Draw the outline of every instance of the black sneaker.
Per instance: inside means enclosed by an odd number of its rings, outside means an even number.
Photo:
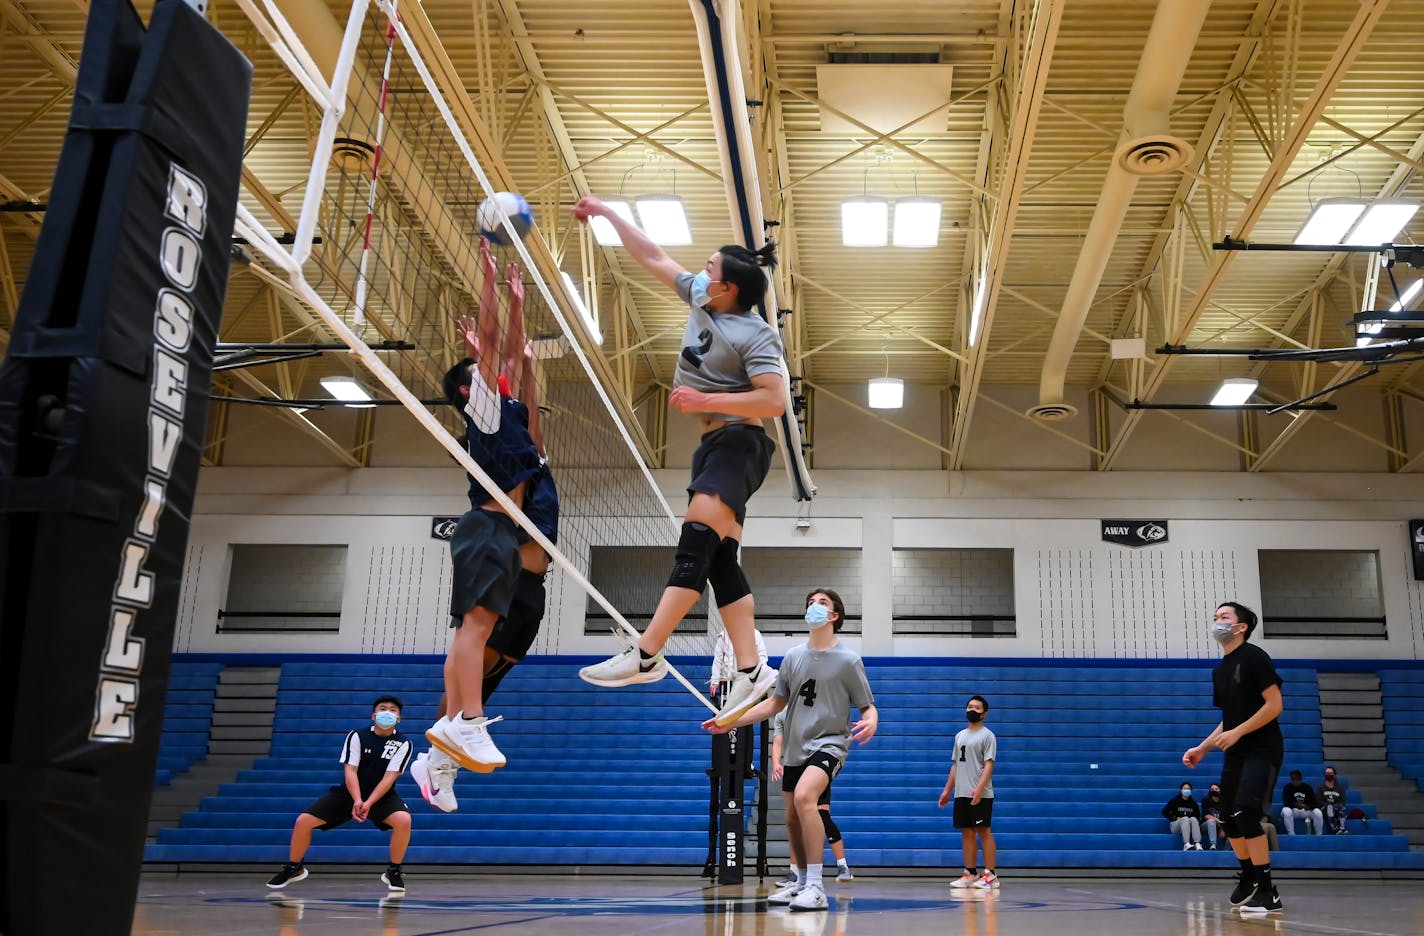
[[[387,885],[390,892],[405,892],[405,887],[402,871],[400,867],[391,864],[381,876],[381,881]]]
[[[1231,906],[1239,907],[1246,903],[1255,893],[1258,887],[1257,881],[1247,880],[1244,876],[1238,875],[1238,882],[1230,897]]]
[[[304,864],[300,863],[285,863],[282,867],[267,883],[267,887],[273,889],[284,889],[288,884],[298,882],[307,878],[309,873]]]
[[[1240,907],[1240,912],[1244,914],[1263,914],[1278,913],[1283,911],[1283,904],[1276,890],[1273,886],[1268,893],[1264,893],[1259,889],[1253,897]]]

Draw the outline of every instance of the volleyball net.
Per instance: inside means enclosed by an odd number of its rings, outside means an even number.
[[[563,273],[536,228],[522,239],[508,226],[502,247],[481,236],[477,215],[481,202],[512,186],[501,165],[482,166],[479,149],[488,138],[462,86],[448,80],[443,53],[426,60],[393,2],[355,3],[344,26],[330,24],[341,39],[333,67],[322,68],[273,1],[237,1],[322,115],[292,243],[280,243],[272,231],[284,228],[276,212],[241,206],[235,234],[253,247],[255,261],[313,320],[310,328],[344,342],[351,350],[350,378],[365,370],[546,551],[569,582],[587,595],[589,621],[605,620],[632,641],[640,631],[593,582],[595,567],[615,570],[619,603],[647,613],[656,605],[681,520],[653,480],[644,420],[614,384],[604,356],[591,352],[601,338],[578,281]],[[536,423],[559,494],[561,516],[556,544],[492,481],[488,467],[473,460],[459,440],[465,424],[456,407],[439,404],[446,375],[467,356],[457,324],[462,318],[478,322],[483,354],[496,353],[514,395],[531,404],[531,431]],[[689,615],[665,650],[669,655],[709,659],[721,625],[713,612],[707,620]],[[673,675],[710,709],[705,693],[675,669]],[[650,549],[667,553],[654,574],[647,559]],[[661,405],[661,396],[650,394],[647,406]]]

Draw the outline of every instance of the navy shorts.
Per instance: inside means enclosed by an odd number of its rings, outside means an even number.
[[[502,513],[476,508],[460,517],[450,541],[453,575],[451,607],[452,627],[462,626],[464,614],[477,607],[483,607],[499,618],[508,614],[514,595],[521,565],[516,534],[517,527],[511,518]]]
[[[696,493],[715,495],[733,510],[737,524],[744,524],[748,500],[766,480],[776,446],[760,425],[734,424],[704,434],[692,460],[692,479],[687,488],[689,497]]]
[[[545,576],[522,569],[518,576],[509,612],[497,621],[485,646],[512,660],[523,660],[536,638],[546,610]]]
[[[843,760],[826,751],[816,751],[810,755],[802,765],[783,767],[782,789],[784,793],[793,793],[806,768],[813,765],[821,769],[829,776],[830,780],[818,798],[818,805],[829,805],[831,801],[831,786],[844,764]]]
[[[354,802],[348,790],[343,786],[332,786],[326,793],[307,807],[304,812],[323,820],[322,829],[334,829],[353,819],[352,812]],[[378,828],[386,829],[390,828],[386,821],[393,813],[410,811],[393,786],[381,799],[371,806],[368,817]]]
[[[992,821],[993,797],[982,798],[977,805],[972,803],[972,797],[956,797],[953,801],[953,823],[955,828],[962,829],[989,829]]]

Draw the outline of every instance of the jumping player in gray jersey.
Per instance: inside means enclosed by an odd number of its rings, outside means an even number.
[[[785,654],[772,695],[726,726],[715,717],[704,722],[703,728],[716,734],[762,721],[784,710],[782,785],[793,864],[798,867],[798,881],[772,893],[767,902],[800,910],[821,910],[827,907],[822,875],[822,857],[827,834],[817,806],[847,758],[850,740],[866,744],[878,729],[878,713],[860,656],[840,644],[836,636],[844,621],[844,605],[837,592],[821,587],[807,595],[806,621],[810,628],[809,640]],[[860,710],[861,719],[851,725],[851,707]]]
[[[668,673],[661,651],[673,632],[710,583],[737,658],[737,672],[726,692],[717,720],[726,726],[763,697],[776,680],[776,672],[758,661],[754,638],[754,597],[737,558],[748,501],[766,479],[775,447],[760,421],[783,415],[786,378],[777,331],[752,310],[766,294],[766,269],[775,265],[775,249],[771,241],[755,252],[738,245],[726,245],[708,260],[704,271],[694,275],[685,270],[644,233],[592,195],[579,201],[572,213],[582,223],[601,216],[615,228],[628,255],[688,304],[689,320],[668,403],[680,412],[700,416],[702,436],[692,461],[689,501],[676,550],[674,568],[652,619],[635,647],[580,671],[581,678],[595,685],[613,687],[660,680]]]
[[[967,727],[959,731],[955,737],[951,769],[937,804],[942,808],[953,801],[953,825],[961,830],[964,865],[964,874],[951,884],[951,888],[997,889],[1000,885],[995,871],[996,847],[991,828],[994,794],[992,779],[997,757],[997,738],[983,723],[990,706],[981,695],[974,695],[966,703]],[[982,875],[978,874],[976,859],[980,844],[983,848],[985,869]]]

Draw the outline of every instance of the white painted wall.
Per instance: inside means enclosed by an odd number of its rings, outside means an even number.
[[[795,529],[796,506],[783,475],[774,472],[753,504],[745,535],[752,581],[790,593],[823,582],[801,581],[781,563],[759,571],[754,561],[756,547],[859,549],[859,583],[845,583],[862,616],[863,635],[847,641],[866,654],[1058,657],[1211,657],[1217,652],[1206,633],[1214,602],[1231,597],[1259,609],[1262,597],[1255,550],[1299,547],[1378,550],[1389,638],[1360,647],[1323,640],[1260,641],[1274,655],[1285,658],[1361,656],[1417,660],[1424,651],[1424,584],[1412,581],[1405,520],[1424,511],[1418,476],[1177,472],[980,472],[819,470],[810,530]],[[465,505],[463,476],[452,469],[208,468],[201,477],[180,611],[177,649],[192,651],[317,651],[442,652],[447,640],[449,562],[444,544],[429,539],[429,516],[458,513]],[[277,647],[268,636],[216,635],[212,624],[226,590],[230,543],[342,543],[349,547],[341,629],[336,635],[293,635]],[[1017,637],[994,640],[893,635],[894,549],[1013,548]],[[609,649],[609,638],[583,635],[583,599],[561,574],[551,578],[549,614],[535,652],[596,653]],[[1171,539],[1165,544],[1132,551],[1100,542],[1100,518],[1168,519]],[[604,518],[571,519],[588,527],[569,541],[619,544],[621,526]],[[670,502],[681,503],[685,469],[655,473]],[[798,638],[774,635],[767,640],[773,653],[785,652]]]

